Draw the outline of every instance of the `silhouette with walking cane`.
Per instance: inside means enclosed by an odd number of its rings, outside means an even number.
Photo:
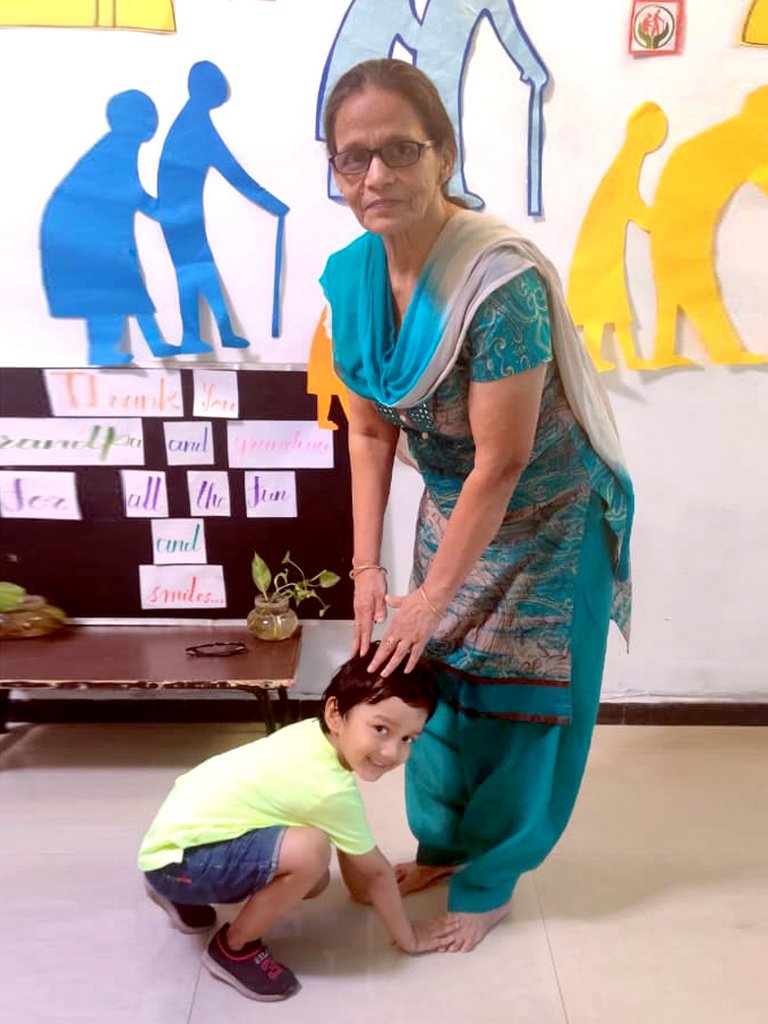
[[[414,0],[351,0],[329,51],[319,89],[316,113],[316,138],[323,141],[322,115],[325,99],[340,76],[355,65],[368,59],[391,57],[398,42],[408,50],[414,62],[435,84],[455,129],[459,150],[449,187],[450,193],[463,201],[468,207],[479,208],[485,205],[483,199],[468,189],[464,174],[464,144],[462,114],[462,90],[475,36],[483,19],[488,21],[505,53],[520,71],[520,80],[530,87],[528,134],[528,213],[535,217],[542,213],[543,94],[549,79],[548,71],[525,30],[512,0],[485,0],[483,4],[469,5],[463,0],[427,0],[421,18],[415,13]],[[329,171],[328,196],[335,199],[342,198]]]
[[[272,334],[278,335],[278,308],[284,218],[289,208],[250,176],[230,152],[212,122],[210,112],[230,98],[226,77],[214,63],[203,61],[195,64],[188,75],[189,99],[172,125],[162,149],[158,175],[159,217],[176,274],[183,331],[180,354],[207,352],[213,347],[200,338],[200,298],[205,299],[216,319],[222,346],[226,348],[246,348],[249,342],[235,334],[205,229],[203,194],[207,173],[214,168],[239,192],[263,209],[278,216]]]
[[[138,153],[140,146],[154,136],[159,122],[154,102],[143,92],[131,90],[113,96],[106,107],[110,131],[89,150],[57,186],[46,206],[42,220],[40,240],[43,281],[52,317],[86,319],[88,339],[88,363],[112,367],[130,362],[133,356],[120,350],[129,317],[135,317],[154,356],[176,355],[179,349],[164,342],[155,319],[155,307],[145,286],[135,241],[135,216],[138,211],[157,219],[157,200],[146,193],[138,176]]]
[[[206,232],[203,196],[208,171],[215,168],[239,193],[277,217],[271,335],[278,337],[284,221],[289,208],[251,177],[230,152],[211,121],[211,111],[229,99],[227,79],[215,64],[199,61],[189,72],[189,99],[173,123],[163,145],[158,172],[158,198],[146,193],[138,175],[138,150],[155,135],[159,119],[152,99],[135,89],[113,96],[106,107],[110,131],[84,155],[55,189],[43,213],[40,240],[43,281],[52,317],[81,318],[87,322],[89,364],[115,367],[130,362],[132,355],[122,349],[128,318],[135,317],[154,357],[210,352],[213,347],[200,337],[200,301],[204,298],[213,312],[223,348],[246,348],[250,343],[235,333]],[[181,346],[165,343],[154,316],[155,308],[144,281],[135,238],[135,217],[138,212],[159,221],[176,275],[182,324]]]

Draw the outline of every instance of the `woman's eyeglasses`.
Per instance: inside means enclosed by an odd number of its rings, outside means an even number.
[[[430,140],[420,142],[409,140],[402,140],[389,143],[379,148],[371,149],[357,147],[341,151],[328,159],[331,164],[338,173],[347,176],[357,176],[366,173],[374,156],[378,156],[388,168],[401,168],[414,165],[420,160],[423,150],[435,144]]]

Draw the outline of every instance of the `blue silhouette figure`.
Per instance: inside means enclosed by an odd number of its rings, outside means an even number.
[[[513,0],[489,0],[483,5],[470,5],[464,0],[428,0],[420,20],[411,0],[383,4],[378,0],[352,0],[343,18],[327,58],[320,85],[316,113],[316,137],[323,141],[322,112],[326,98],[341,74],[361,61],[375,57],[390,57],[398,41],[412,53],[416,65],[428,75],[438,90],[456,131],[459,155],[448,190],[471,207],[479,208],[485,205],[483,199],[468,189],[464,174],[464,148],[462,118],[462,86],[474,36],[483,17],[487,18],[506,53],[520,70],[521,80],[530,86],[528,149],[528,213],[535,216],[542,212],[541,170],[543,138],[543,92],[549,78],[548,72],[519,20]],[[329,172],[328,195],[339,200],[340,194]]]
[[[317,138],[322,141],[322,110],[325,98],[341,75],[350,68],[367,59],[392,56],[396,43],[401,43],[415,56],[420,22],[414,10],[412,0],[390,0],[385,4],[363,0],[353,0],[343,17],[326,60],[320,85],[316,117]]]
[[[111,130],[81,159],[55,189],[43,213],[40,240],[43,280],[52,317],[86,319],[87,323],[89,364],[111,366],[129,363],[133,357],[120,349],[128,317],[135,317],[154,356],[174,355],[179,349],[164,342],[154,316],[155,309],[144,282],[135,242],[135,216],[137,211],[157,218],[157,201],[144,191],[138,175],[138,152],[141,144],[154,136],[159,122],[154,102],[143,92],[133,90],[114,95],[107,104],[107,119]]]
[[[464,149],[462,122],[462,83],[470,56],[472,41],[483,17],[488,19],[503,49],[519,70],[521,81],[530,86],[528,134],[528,173],[527,206],[529,215],[538,217],[542,212],[543,91],[549,79],[548,72],[521,23],[512,0],[488,0],[481,6],[470,5],[463,0],[428,0],[419,37],[416,64],[437,86],[457,134],[459,157],[451,179],[450,191],[463,197],[471,205],[483,205],[483,201],[468,191],[463,171]]]
[[[250,344],[234,332],[205,229],[203,201],[204,184],[210,168],[217,170],[235,189],[262,208],[279,216],[275,277],[275,295],[279,290],[283,219],[289,208],[250,177],[230,152],[212,123],[210,111],[226,102],[230,94],[226,77],[215,64],[203,60],[192,67],[188,79],[189,99],[170,128],[161,153],[158,177],[158,192],[161,225],[176,273],[183,330],[180,353],[197,353],[210,351],[212,347],[200,338],[200,298],[205,299],[214,314],[223,347],[246,348]],[[276,310],[273,310],[273,335],[276,327]]]
[[[413,0],[388,0],[383,4],[373,0],[352,0],[341,22],[326,60],[319,89],[316,113],[316,139],[325,141],[322,119],[325,100],[342,74],[360,62],[374,58],[390,57],[398,41],[415,56],[420,22],[413,7]],[[338,200],[342,199],[329,166],[328,177],[328,197]]]

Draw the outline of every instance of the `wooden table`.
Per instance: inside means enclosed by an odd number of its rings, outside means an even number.
[[[203,625],[205,626],[72,626],[45,637],[0,640],[0,726],[4,728],[11,689],[86,690],[162,690],[233,689],[246,692],[259,700],[268,733],[276,728],[269,691],[277,691],[280,723],[287,721],[287,690],[295,684],[301,637],[300,629],[288,640],[276,642],[260,641],[244,628]],[[191,656],[186,649],[192,645],[239,641],[245,645],[245,651],[231,656]]]

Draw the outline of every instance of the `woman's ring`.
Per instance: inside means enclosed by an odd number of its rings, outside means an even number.
[[[386,637],[383,642],[386,644],[391,645],[393,645],[397,643],[397,642],[394,638],[390,637]]]

